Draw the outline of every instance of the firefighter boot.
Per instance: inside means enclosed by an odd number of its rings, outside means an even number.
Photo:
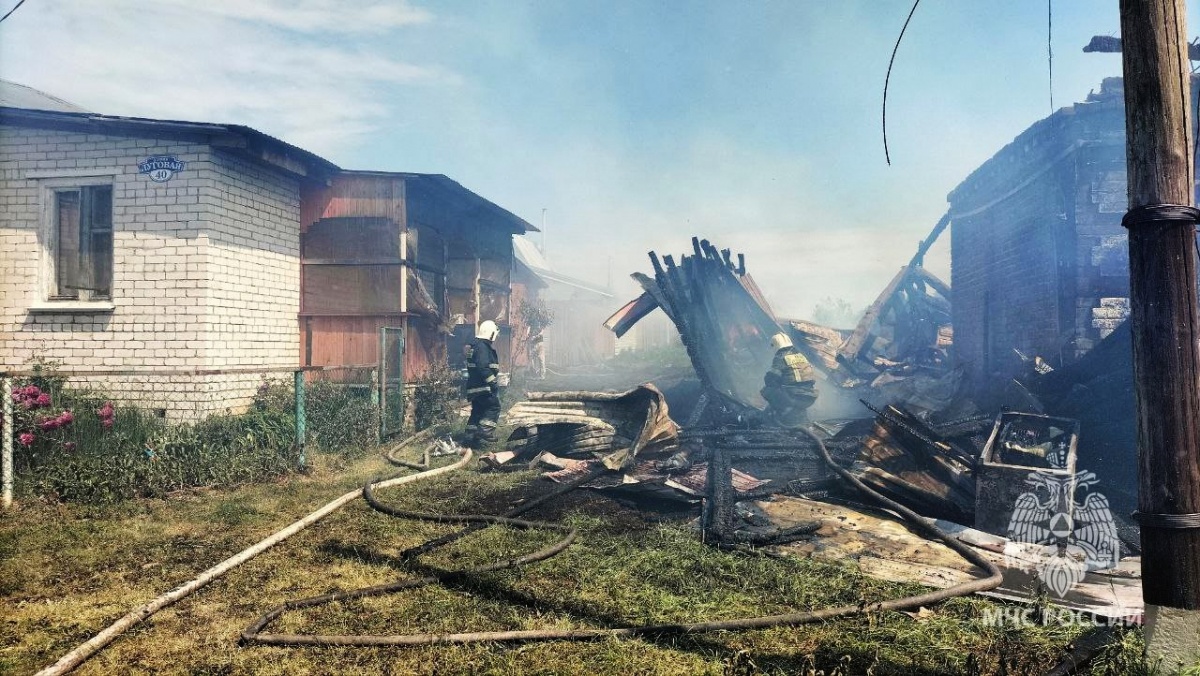
[[[495,443],[499,441],[498,437],[496,433],[496,429],[494,425],[490,425],[485,422],[480,425],[479,432],[477,439],[482,443]]]

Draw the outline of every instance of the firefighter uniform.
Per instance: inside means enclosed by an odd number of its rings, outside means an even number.
[[[772,340],[772,344],[777,348],[770,370],[764,375],[764,387],[761,391],[762,396],[766,399],[776,420],[785,427],[796,427],[807,423],[807,409],[815,402],[817,395],[815,388],[815,371],[806,358],[795,349],[787,335],[777,334]]]
[[[485,321],[481,325],[475,339],[468,348],[467,363],[468,376],[465,395],[471,404],[471,412],[467,426],[468,434],[486,441],[496,441],[495,431],[498,425],[501,407],[499,397],[499,365],[498,355],[492,344],[498,333],[498,328],[492,321]]]

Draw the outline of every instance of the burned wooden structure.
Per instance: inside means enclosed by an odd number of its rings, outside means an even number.
[[[920,245],[909,263],[900,269],[865,312],[854,329],[848,332],[801,320],[788,320],[784,323],[797,347],[831,384],[848,389],[866,385],[884,392],[888,399],[915,400],[927,410],[947,407],[955,392],[951,351],[954,336],[951,318],[950,287],[924,267],[924,256],[950,223],[949,216],[943,216]]]
[[[516,456],[530,460],[543,453],[572,458],[601,459],[608,468],[615,470],[630,467],[641,452],[651,453],[676,450],[678,425],[671,419],[665,397],[652,385],[642,385],[628,392],[617,394],[594,392],[565,392],[529,393],[529,400],[515,405],[507,415],[506,422],[514,427],[506,445]]]
[[[1072,514],[1077,479],[1076,470],[1079,420],[1015,412],[1003,412],[997,416],[990,436],[981,454],[977,469],[976,512],[975,527],[999,535],[1008,535],[1023,495],[1037,489],[1039,483],[1056,488],[1057,493],[1049,498],[1056,513]]]
[[[433,364],[446,363],[448,343],[470,336],[478,322],[489,318],[501,325],[500,356],[507,364],[510,318],[510,275],[513,265],[511,236],[536,228],[443,175],[383,172],[347,171],[302,196],[300,345],[302,365],[355,364],[376,363],[380,355],[380,328],[402,327],[406,338],[405,370],[409,374],[421,375]]]
[[[956,422],[939,428],[926,423],[901,407],[889,405],[879,409],[871,407],[876,416],[869,434],[865,436],[854,471],[866,485],[924,515],[947,519],[957,523],[972,524],[975,518],[975,472],[979,450],[978,439],[971,439],[991,423],[982,417]]]
[[[633,277],[643,289],[643,294],[614,313],[605,324],[620,338],[639,320],[659,307],[677,327],[696,373],[708,391],[732,406],[760,410],[767,406],[760,393],[763,375],[770,367],[774,352],[769,339],[781,329],[763,294],[746,270],[744,256],[739,253],[736,264],[729,249],[719,250],[708,241],[692,237],[693,255],[683,255],[678,265],[670,254],[660,258],[654,251],[649,254],[654,272],[653,278],[636,272]]]

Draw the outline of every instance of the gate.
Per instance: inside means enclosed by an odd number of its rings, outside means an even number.
[[[405,416],[404,392],[405,374],[404,364],[405,354],[405,340],[403,328],[395,327],[381,327],[379,337],[379,386],[380,420],[379,436],[381,441],[402,430]]]

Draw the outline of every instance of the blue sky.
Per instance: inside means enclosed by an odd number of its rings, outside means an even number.
[[[973,169],[1050,110],[1046,1],[924,0],[899,49],[889,91],[890,168],[884,161],[879,113],[888,56],[911,5],[908,0],[674,1],[522,1],[222,0],[89,0],[30,0],[0,27],[0,77],[46,90],[99,113],[249,124],[351,168],[444,173],[538,226],[546,209],[548,257],[561,271],[604,284],[611,269],[618,295],[633,294],[627,273],[648,270],[647,251],[683,252],[692,233],[747,254],[748,266],[780,314],[805,317],[820,298],[833,295],[865,307],[946,209],[945,195]],[[1081,100],[1107,76],[1120,75],[1120,55],[1081,53],[1092,34],[1118,34],[1117,0],[1053,0],[1054,107]],[[930,268],[949,278],[948,237],[929,260]]]

